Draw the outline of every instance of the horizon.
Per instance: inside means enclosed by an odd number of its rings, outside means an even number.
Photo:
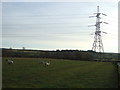
[[[95,52],[96,51],[90,50],[86,50],[74,49],[41,49],[29,48],[25,48],[24,46],[25,49],[24,50],[34,50],[38,51],[36,50],[40,51],[38,50],[43,51],[55,51],[60,50],[58,51],[66,50],[70,51],[68,50],[79,51],[87,51],[85,52],[90,51],[91,51]],[[12,49],[23,50],[23,48],[23,47],[20,48],[15,48],[7,47],[4,47],[0,48],[1,49]],[[115,53],[120,54],[120,52],[96,52],[97,53]]]

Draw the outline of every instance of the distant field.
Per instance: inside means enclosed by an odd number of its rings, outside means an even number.
[[[3,58],[3,62],[2,60],[3,66],[3,74],[2,79],[3,77],[2,85],[3,83],[3,88],[117,88],[117,74],[115,70],[114,71],[114,67],[111,62],[99,62],[81,61],[75,61],[69,60],[55,59],[29,58],[13,58],[14,64],[12,65],[8,65],[5,60],[7,58]],[[40,65],[39,62],[41,61],[51,61],[51,65],[49,66]]]

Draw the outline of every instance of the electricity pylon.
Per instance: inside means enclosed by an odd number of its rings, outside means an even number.
[[[92,48],[93,51],[98,52],[96,51],[100,52],[104,52],[104,47],[103,46],[102,39],[101,35],[102,31],[100,29],[100,24],[103,23],[107,24],[109,23],[100,21],[101,17],[100,16],[101,14],[105,16],[107,16],[107,15],[99,12],[99,6],[97,6],[97,13],[93,13],[97,15],[95,16],[90,16],[90,19],[92,17],[96,17],[96,24],[94,25],[89,25],[92,26],[96,26],[95,37],[94,35],[94,40]],[[107,33],[105,32],[103,32],[103,33]]]

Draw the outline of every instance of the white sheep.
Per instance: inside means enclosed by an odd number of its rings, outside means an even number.
[[[45,65],[48,66],[50,65],[50,62],[46,62]]]
[[[11,60],[6,60],[8,64],[13,64],[13,61]]]
[[[42,65],[49,66],[50,64],[50,62],[41,61],[41,62],[38,63],[40,64],[44,64]]]

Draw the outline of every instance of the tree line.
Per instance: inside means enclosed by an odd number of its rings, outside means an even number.
[[[117,54],[114,54],[110,53],[112,54],[108,53],[110,54],[104,53],[98,53],[90,50],[86,51],[78,50],[61,50],[51,51],[35,50],[27,50],[11,49],[2,49],[2,57],[22,57],[37,58],[47,58],[60,59],[64,59],[79,60],[88,60],[103,59],[116,59],[118,58]]]

